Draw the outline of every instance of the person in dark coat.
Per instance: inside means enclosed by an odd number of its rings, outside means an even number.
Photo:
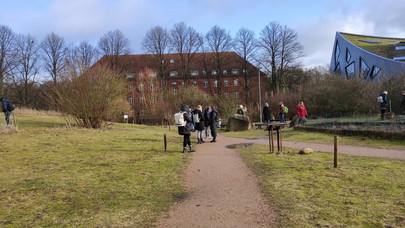
[[[179,134],[184,136],[183,145],[183,153],[185,153],[189,152],[187,149],[187,145],[189,146],[190,150],[190,152],[195,152],[195,149],[192,147],[190,138],[191,134],[191,123],[192,121],[189,112],[190,109],[189,109],[188,105],[183,104],[181,107],[181,112],[183,112],[184,119],[186,122],[186,124],[187,125],[178,127],[178,132]]]
[[[265,103],[265,108],[264,106],[263,111],[264,123],[266,124],[270,123],[270,115],[271,113],[268,103]]]
[[[217,135],[216,130],[218,119],[218,113],[216,109],[215,110],[215,106],[211,106],[211,110],[212,110],[209,116],[209,124],[211,129],[211,133],[213,137],[213,139],[209,142],[216,142],[216,139]]]
[[[11,125],[11,122],[9,116],[10,118],[11,113],[14,109],[13,106],[10,101],[3,97],[1,97],[0,100],[2,103],[2,109],[5,115],[5,118],[7,125]]]
[[[385,118],[385,113],[388,107],[387,94],[389,93],[386,91],[383,92],[379,95],[382,96],[383,100],[382,104],[381,102],[380,104],[381,120],[384,120]]]
[[[196,108],[193,112],[193,122],[195,126],[195,131],[196,129],[197,133],[198,144],[204,143],[203,136],[203,132],[205,125],[205,119],[202,110],[202,106],[198,104],[197,109]]]
[[[212,111],[210,106],[207,106],[205,109],[203,115],[204,113],[204,117],[205,133],[206,139],[210,137],[211,135],[210,125],[209,121],[210,117],[209,118],[211,111]]]

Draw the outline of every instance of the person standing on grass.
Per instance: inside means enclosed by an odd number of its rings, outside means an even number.
[[[189,146],[190,150],[190,152],[195,152],[195,149],[192,147],[190,138],[191,134],[191,122],[192,122],[189,111],[190,110],[188,106],[188,105],[183,104],[181,107],[181,111],[183,114],[184,119],[186,122],[185,126],[182,126],[178,127],[178,131],[179,135],[183,135],[184,136],[183,143],[183,153],[185,153],[189,152],[187,149],[187,145]]]
[[[12,124],[9,117],[10,117],[11,113],[14,109],[14,106],[10,101],[3,97],[1,97],[0,100],[2,103],[2,108],[5,115],[5,118],[7,125],[11,125]]]
[[[211,111],[209,116],[209,120],[211,131],[211,132],[213,139],[209,142],[216,142],[217,133],[216,132],[217,125],[218,119],[218,113],[215,107],[216,106],[211,106]]]
[[[307,111],[303,102],[301,101],[298,105],[296,109],[297,113],[298,120],[297,118],[297,124],[304,124],[306,121],[306,116],[308,116],[308,115]]]
[[[203,132],[205,124],[205,121],[204,116],[202,112],[202,106],[198,104],[197,109],[196,108],[193,112],[193,120],[195,127],[196,132],[197,130],[197,134],[198,144],[204,143],[203,136]]]
[[[380,94],[380,95],[382,98],[382,102],[380,104],[381,120],[384,120],[385,118],[385,113],[388,107],[387,95],[388,93],[389,92],[385,91]]]
[[[284,107],[285,107],[282,101],[280,101],[279,104],[280,109],[279,113],[280,117],[280,122],[283,122],[281,123],[285,122],[285,116]]]
[[[266,124],[270,123],[270,113],[271,113],[268,103],[265,103],[265,108],[264,106],[263,111],[264,123]]]

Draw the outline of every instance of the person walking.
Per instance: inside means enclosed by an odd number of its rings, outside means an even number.
[[[279,112],[280,118],[280,122],[285,122],[285,112],[284,107],[285,107],[282,101],[280,101],[279,104],[280,111]]]
[[[190,109],[189,109],[188,105],[183,104],[181,107],[181,112],[183,116],[185,122],[186,122],[184,126],[180,126],[178,127],[178,131],[179,135],[183,135],[184,136],[183,143],[183,153],[185,153],[189,152],[187,149],[187,145],[189,146],[190,152],[195,152],[195,149],[192,147],[190,138],[191,134],[191,123],[192,121],[189,112]]]
[[[385,118],[385,114],[388,107],[387,95],[388,93],[387,91],[383,91],[379,96],[383,97],[382,98],[382,102],[380,102],[380,106],[381,120],[384,120]]]
[[[265,103],[265,107],[263,108],[263,112],[264,122],[265,124],[269,124],[270,122],[270,117],[271,111],[269,107],[268,103]]]
[[[211,137],[211,132],[209,120],[210,119],[210,115],[211,111],[212,111],[210,106],[207,106],[205,109],[203,114],[204,116],[205,133],[205,137],[206,139]]]
[[[197,132],[197,137],[198,141],[197,144],[200,144],[205,142],[203,139],[203,132],[205,125],[205,121],[204,116],[202,110],[202,106],[200,105],[199,104],[195,110],[193,110],[193,121],[195,128],[195,129]]]
[[[213,138],[210,142],[216,142],[216,139],[217,135],[216,130],[218,118],[218,113],[215,107],[216,106],[211,106],[211,111],[209,117],[209,124],[211,129],[211,133]]]
[[[9,117],[10,117],[11,113],[14,109],[15,108],[13,104],[10,101],[3,97],[1,97],[0,100],[2,103],[2,108],[5,115],[5,118],[7,125],[12,125],[12,124]]]
[[[307,111],[303,102],[301,101],[297,106],[296,110],[297,112],[297,124],[304,124],[306,121],[306,116],[308,116],[308,115]]]

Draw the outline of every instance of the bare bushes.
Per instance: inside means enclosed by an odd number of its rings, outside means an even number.
[[[58,84],[55,90],[57,106],[62,112],[67,114],[70,118],[66,118],[68,124],[72,124],[72,122],[82,127],[91,128],[98,128],[102,127],[106,120],[110,120],[121,115],[122,112],[129,109],[129,105],[125,98],[127,91],[126,81],[123,79],[118,77],[114,77],[112,72],[105,68],[100,67],[96,68],[93,68],[79,76],[68,76],[63,78],[62,82]]]

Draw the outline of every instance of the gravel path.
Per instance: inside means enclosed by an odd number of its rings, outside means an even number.
[[[249,168],[245,165],[237,152],[231,149],[226,148],[226,145],[239,143],[240,139],[228,137],[218,136],[216,143],[205,143],[197,146],[197,151],[193,156],[192,161],[188,168],[186,175],[186,186],[188,191],[188,195],[183,201],[176,203],[172,209],[158,223],[158,227],[186,227],[188,228],[195,227],[274,227],[276,215],[269,207],[265,198],[260,191],[256,177]]]
[[[258,139],[248,139],[228,137],[218,135],[218,143],[205,143],[197,146],[197,151],[193,156],[192,161],[188,168],[186,175],[186,185],[188,194],[184,200],[175,204],[173,208],[163,217],[158,222],[157,227],[184,227],[186,228],[197,227],[274,227],[276,223],[276,213],[271,209],[260,191],[256,177],[249,168],[245,165],[237,152],[226,147],[228,145],[246,143],[264,144],[268,145],[268,139],[264,138]],[[405,159],[405,150],[396,150],[371,148],[343,145],[339,145],[338,152],[342,154],[347,154],[400,159]],[[300,148],[309,147],[316,151],[329,152],[333,152],[334,148],[333,144],[329,145],[311,143],[282,141],[284,147]]]

